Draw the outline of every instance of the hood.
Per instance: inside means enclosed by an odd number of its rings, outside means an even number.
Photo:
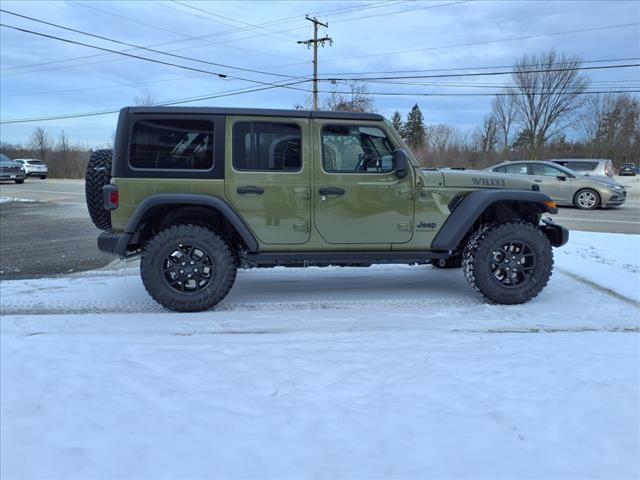
[[[512,175],[501,173],[494,173],[486,171],[472,170],[441,170],[440,172],[443,176],[445,187],[453,187],[479,189],[515,189],[532,190],[534,182],[521,175]]]
[[[617,182],[613,179],[605,176],[585,175],[582,175],[582,179],[587,179],[591,181],[597,182],[597,183],[609,186],[613,185],[614,186],[623,186]]]
[[[13,161],[7,161],[9,162],[4,161],[6,162],[0,162],[0,167],[9,168],[22,168],[23,166],[21,163]]]

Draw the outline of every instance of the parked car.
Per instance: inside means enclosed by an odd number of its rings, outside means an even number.
[[[550,161],[566,167],[576,172],[589,176],[599,176],[614,177],[614,172],[612,160],[605,159],[551,159]]]
[[[634,163],[623,163],[621,167],[620,168],[619,175],[624,176],[636,176],[636,167]]]
[[[0,180],[10,180],[15,181],[16,184],[20,184],[24,183],[26,176],[24,169],[20,163],[13,161],[4,154],[0,154]]]
[[[590,210],[599,207],[621,206],[626,200],[626,189],[611,178],[599,176],[588,176],[572,170],[553,162],[547,161],[514,161],[500,164],[487,168],[491,172],[531,176],[535,183],[539,185],[540,191],[550,196],[558,205],[569,206]]]
[[[48,174],[48,167],[42,160],[34,159],[15,159],[14,161],[19,163],[23,166],[26,176],[36,176],[42,179],[46,179]]]

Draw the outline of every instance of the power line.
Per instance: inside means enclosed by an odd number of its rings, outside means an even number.
[[[181,1],[177,0],[170,0],[174,3],[185,7],[205,14],[217,18],[221,18],[225,20],[231,21],[245,26],[245,31],[248,27],[252,29],[258,28],[257,29],[265,30],[265,35],[271,36],[275,38],[288,38],[283,36],[278,32],[264,26],[249,23],[237,20],[218,14],[209,11],[198,7],[193,6]],[[230,25],[223,22],[219,22],[228,25]]]
[[[371,15],[364,16],[351,18],[347,18],[339,19],[332,21],[332,23],[344,22],[348,22],[357,20],[366,19],[383,16],[388,16],[392,15],[405,13],[418,10],[425,10],[438,8],[451,6],[464,3],[468,3],[472,0],[461,0],[443,4],[424,6],[395,11],[379,13]]]
[[[364,10],[384,7],[394,4],[406,3],[414,0],[402,0],[400,1],[391,1],[340,8],[317,12],[314,14],[324,14],[341,13],[350,10]],[[4,72],[17,69],[28,68],[91,58],[110,55],[108,53],[89,55],[38,63],[5,68],[0,69],[0,71]],[[149,48],[163,46],[206,38],[228,35],[236,33],[238,29],[234,29],[210,34],[187,37],[185,39],[168,41],[145,46]],[[174,51],[185,49],[198,48],[204,46],[223,44],[232,48],[248,51],[262,55],[273,55],[275,54],[246,49],[228,45],[228,42],[246,40],[262,36],[265,34],[257,34],[220,42],[209,42],[195,46],[183,47],[173,50]],[[300,21],[299,15],[286,17],[261,24],[256,24],[256,27],[279,25]],[[169,6],[162,2],[156,2],[161,6],[186,13],[191,13]],[[280,31],[283,33],[299,30],[306,27],[300,26]],[[295,64],[279,65],[272,68],[279,68],[292,65],[299,65],[309,63],[307,62],[296,62]],[[131,20],[131,18],[111,12],[108,14],[119,16]],[[59,68],[72,68],[80,65],[73,65],[71,66],[65,66]],[[125,50],[126,52],[137,50],[135,48]],[[44,71],[53,69],[46,69],[34,71]],[[94,62],[88,64],[103,63],[101,62]],[[89,8],[87,5],[79,4],[81,5]],[[192,14],[200,18],[202,17]]]
[[[531,39],[536,38],[550,36],[554,36],[603,30],[618,28],[623,28],[640,25],[640,22],[610,25],[563,31],[545,33],[521,36],[493,39],[484,41],[480,41],[431,47],[375,53],[373,54],[359,55],[358,58],[365,58],[379,56],[384,56],[393,55],[401,53],[410,53],[437,50],[455,48],[484,45],[494,43]],[[334,57],[325,60],[330,61],[342,60],[343,58]]]
[[[452,73],[454,74],[420,75],[393,76],[383,77],[354,77],[346,78],[342,77],[324,78],[319,80],[332,82],[343,81],[358,81],[387,80],[413,79],[420,78],[445,78],[464,77],[487,76],[492,76],[535,73],[560,72],[566,71],[583,70],[598,70],[639,67],[640,63],[632,64],[609,65],[603,66],[589,66],[566,68],[534,69],[536,70],[518,70],[494,72]]]
[[[289,87],[303,82],[301,81],[269,86],[245,88],[196,97],[191,97],[155,103],[154,106],[166,106],[182,104],[231,96],[268,90],[276,88]],[[13,119],[0,121],[1,125],[12,124],[27,123],[66,119],[81,118],[95,116],[99,116],[117,113],[121,110],[119,109],[108,110],[71,114],[19,119]]]
[[[50,35],[0,23],[0,27],[9,28],[15,30],[65,42],[117,54],[153,63],[155,63],[187,70],[216,76],[220,78],[232,78],[257,84],[274,86],[274,83],[265,82],[236,76],[232,77],[226,74],[219,73],[182,65],[123,52],[80,42]],[[306,92],[309,92],[309,90],[288,86],[283,88],[289,88]],[[308,81],[304,79],[301,83]]]
[[[515,68],[521,66],[528,67],[537,65],[532,64],[516,65],[511,65],[464,67],[433,69],[398,70],[354,72],[332,72],[321,74],[324,75],[354,75],[358,74],[362,75],[383,74],[406,73],[440,72],[453,71],[480,70],[510,68]],[[630,57],[626,58],[619,58],[590,60],[581,60],[581,63],[587,64],[594,63],[617,62],[640,60],[640,57]],[[568,61],[566,62],[556,62],[552,65],[564,65],[574,63]]]
[[[145,26],[146,27],[174,34],[183,37],[187,37],[182,33],[178,32],[155,25],[146,23],[136,19],[134,19],[124,15],[106,10],[90,5],[76,1],[70,3],[105,14],[109,15],[129,21],[136,24]]]
[[[212,62],[167,52],[133,44],[108,37],[87,32],[46,21],[9,11],[0,8],[0,12],[26,19],[39,23],[91,37],[130,47],[185,60],[226,68],[249,72],[286,78],[295,78],[295,77],[253,69]]]
[[[166,106],[182,104],[218,98],[262,91],[287,86],[284,84],[279,85],[249,88],[215,94],[155,103],[154,106]],[[414,92],[410,93],[406,92],[370,92],[371,95],[380,96],[410,96],[433,97],[467,97],[474,96],[478,97],[495,96],[513,96],[519,94],[502,92],[490,93],[432,93]],[[2,125],[10,124],[29,123],[55,120],[80,118],[118,113],[121,109],[112,109],[103,111],[51,116],[0,121]],[[608,94],[640,93],[640,90],[601,90],[597,91],[577,92],[567,92],[567,94],[585,95]],[[351,92],[328,92],[323,91],[322,93],[335,93],[350,94]],[[294,85],[294,82],[287,85]]]
[[[438,93],[409,92],[366,92],[370,95],[379,96],[410,96],[433,97],[474,97],[497,96],[517,96],[522,94],[517,92],[503,92],[463,93],[454,92]],[[607,94],[640,93],[639,89],[629,90],[631,89],[624,89],[622,90],[602,90],[579,92],[557,92],[553,95],[584,95]],[[319,91],[322,93],[350,94],[353,92],[345,91]],[[535,95],[546,94],[549,92],[526,92]]]

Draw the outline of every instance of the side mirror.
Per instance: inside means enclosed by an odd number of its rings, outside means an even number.
[[[396,175],[399,178],[404,178],[408,175],[409,161],[407,156],[405,152],[401,149],[396,149],[393,153],[392,161],[392,165]]]
[[[556,178],[561,181],[566,181],[567,177],[565,175],[561,174],[559,176],[558,174]]]

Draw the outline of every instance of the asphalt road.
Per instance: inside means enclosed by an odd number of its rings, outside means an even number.
[[[0,184],[0,197],[13,197],[17,199],[35,200],[35,202],[16,202],[0,203],[0,279],[31,278],[95,269],[106,265],[114,259],[110,256],[102,253],[97,249],[96,240],[99,231],[91,222],[85,205],[84,182],[79,180],[29,179],[22,185],[4,183]]]
[[[95,239],[100,231],[93,226],[86,209],[84,194],[84,184],[83,180],[29,179],[22,185],[7,183],[0,184],[0,197],[11,197],[32,200],[36,202],[14,202],[0,203],[0,279],[33,278],[93,269],[103,267],[113,260],[111,256],[98,252]],[[628,187],[629,199],[622,207],[592,211],[584,211],[573,208],[562,208],[554,220],[572,230],[640,234],[640,177],[616,178]]]

